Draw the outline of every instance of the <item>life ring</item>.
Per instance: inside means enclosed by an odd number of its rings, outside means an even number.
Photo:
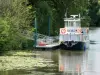
[[[67,31],[66,28],[61,28],[60,30],[60,34],[66,34]]]
[[[77,33],[82,33],[82,29],[81,28],[77,28],[76,32],[77,30]]]

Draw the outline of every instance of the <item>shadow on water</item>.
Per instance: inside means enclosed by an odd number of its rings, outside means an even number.
[[[89,50],[83,51],[76,51],[60,50],[51,50],[47,51],[49,50],[43,51],[32,51],[36,54],[41,54],[38,56],[33,56],[36,58],[41,57],[48,60],[52,61],[54,62],[46,62],[54,65],[51,68],[49,65],[45,67],[39,68],[41,67],[35,67],[35,69],[22,70],[18,70],[4,71],[0,71],[0,75],[100,75],[100,61],[98,57],[100,57],[100,44],[96,42],[100,42],[100,39],[96,36],[99,36],[100,32],[100,29],[94,30],[96,29],[92,29],[92,31],[90,31],[90,46]],[[95,32],[92,32],[93,31]]]

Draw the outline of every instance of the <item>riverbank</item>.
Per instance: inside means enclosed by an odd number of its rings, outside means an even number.
[[[52,67],[56,65],[52,63],[54,62],[53,61],[48,59],[45,59],[39,56],[41,54],[38,54],[32,51],[10,51],[6,52],[3,56],[0,56],[0,71],[4,70],[2,71],[17,69],[29,69],[27,70],[32,69],[34,69],[38,67],[40,68],[47,67]]]

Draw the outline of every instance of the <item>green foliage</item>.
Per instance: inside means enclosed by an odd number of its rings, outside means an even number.
[[[7,21],[5,20],[3,19],[5,18],[0,18],[0,50],[6,49],[5,48],[6,44],[9,34],[9,32],[10,26],[9,26]]]
[[[0,50],[16,49],[22,48],[22,44],[23,42],[27,42],[27,38],[26,40],[25,37],[21,34],[24,33],[27,31],[28,32],[32,32],[32,27],[29,25],[31,24],[34,17],[32,11],[31,12],[32,8],[32,7],[31,5],[27,6],[28,2],[27,0],[7,0],[7,2],[4,1],[6,0],[0,0],[0,6],[3,8],[0,8],[1,13],[0,17],[1,15],[0,22]]]
[[[100,3],[99,5],[98,1],[90,0],[89,11],[89,15],[91,19],[90,24],[90,26],[94,26],[95,27],[96,26],[100,26]]]
[[[50,25],[50,31],[51,35],[58,35],[59,33],[59,28],[64,27],[64,22],[63,20],[65,16],[66,10],[67,12],[68,17],[70,16],[68,15],[74,14],[78,14],[80,13],[82,17],[86,17],[87,19],[88,15],[87,17],[87,12],[88,0],[48,0],[50,1],[46,0],[41,0],[43,1],[39,0],[29,0],[30,2],[33,6],[34,8],[35,6],[38,22],[38,32],[44,34],[46,34],[47,36],[48,32],[48,24],[49,22],[48,20],[49,16],[51,20],[50,23],[51,27]],[[83,24],[83,25],[87,26],[89,25],[85,22],[87,21],[88,22],[89,20],[84,21],[83,19],[82,23],[86,23],[87,24]]]
[[[47,36],[48,32],[46,31],[48,31],[49,17],[51,17],[52,12],[50,7],[46,1],[39,1],[37,5],[36,14],[38,22],[38,29],[39,33],[46,34]]]

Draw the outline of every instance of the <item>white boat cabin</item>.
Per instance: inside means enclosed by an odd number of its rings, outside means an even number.
[[[68,27],[72,28],[81,27],[81,22],[80,24],[81,19],[80,21],[80,15],[78,18],[78,15],[71,15],[71,17],[69,18],[64,18],[65,26],[65,27],[69,28]]]
[[[71,15],[71,17],[69,18],[64,18],[64,24],[65,22],[64,27],[65,28],[60,28],[59,41],[59,42],[70,41],[87,41],[88,37],[87,39],[88,33],[88,28],[82,28],[81,26],[81,22],[80,15]]]

